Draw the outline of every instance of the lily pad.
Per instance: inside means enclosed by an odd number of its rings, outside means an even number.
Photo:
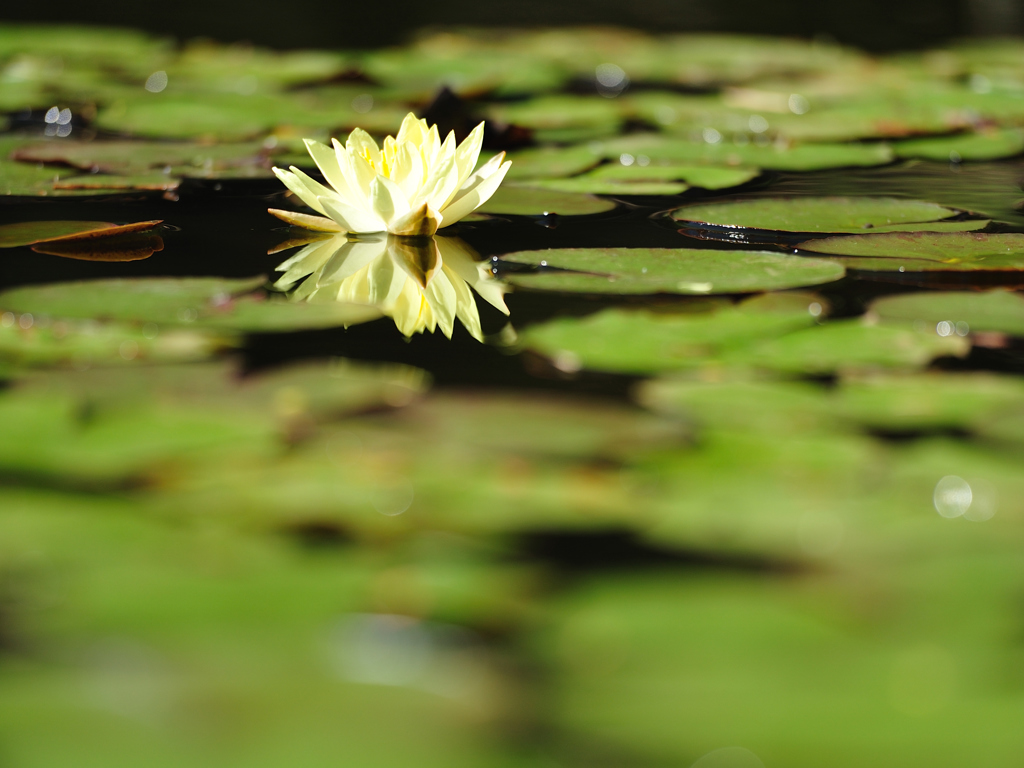
[[[525,179],[562,178],[575,175],[589,169],[601,161],[601,156],[585,146],[545,147],[515,151],[507,154],[507,159],[512,162],[506,177],[510,181]],[[484,155],[481,155],[481,163],[485,161]]]
[[[911,227],[916,231],[927,223],[955,216],[957,211],[928,202],[887,198],[851,197],[793,197],[789,198],[765,198],[686,206],[672,212],[672,219],[689,224],[704,224],[722,227],[794,232],[850,232],[903,230]]]
[[[201,326],[252,333],[280,332],[329,328],[347,327],[371,321],[383,316],[376,307],[353,303],[337,302],[316,304],[290,301],[282,297],[263,297],[244,296],[220,308],[213,314],[203,318],[197,323]]]
[[[721,358],[730,350],[745,347],[758,340],[776,337],[815,324],[814,308],[821,312],[821,302],[813,296],[793,293],[757,296],[736,306],[720,300],[708,300],[696,305],[684,305],[678,313],[617,309],[608,309],[584,318],[561,318],[528,328],[521,334],[524,345],[554,358],[556,366],[626,373],[651,373],[705,366]]]
[[[556,191],[603,195],[644,195],[667,196],[680,194],[688,189],[688,185],[681,182],[636,180],[628,181],[599,178],[589,175],[563,179],[551,179],[537,180],[530,183],[540,188]]]
[[[505,184],[499,188],[491,198],[475,212],[480,214],[540,215],[552,213],[560,215],[586,215],[604,212],[617,207],[614,202],[582,194],[555,191],[517,185]]]
[[[160,220],[141,222],[125,225],[118,225],[106,222],[78,221],[44,221],[39,221],[0,225],[0,248],[7,248],[61,240],[74,240],[93,239],[98,236],[105,237],[151,229],[160,224]]]
[[[753,143],[737,144],[718,141],[714,143],[698,142],[656,134],[637,134],[610,140],[600,143],[600,152],[609,159],[619,159],[622,154],[647,157],[652,163],[708,164],[722,166],[752,166],[773,170],[806,171],[858,166],[867,167],[888,164],[894,156],[890,148],[883,144],[804,144],[798,145],[770,144],[762,146]]]
[[[96,171],[117,176],[146,174],[154,169],[171,169],[168,175],[212,177],[227,171],[249,170],[253,175],[270,174],[262,142],[239,143],[203,144],[184,142],[133,141],[84,141],[61,140],[42,143],[30,143],[16,149],[11,157],[17,160],[34,163],[61,163],[86,171]]]
[[[923,232],[919,233],[897,233],[827,238],[800,243],[800,249],[814,252],[841,255],[843,263],[852,268],[882,271],[934,271],[1015,270],[1024,269],[1024,234],[1000,234],[934,233]]]
[[[537,129],[546,129],[613,124],[617,124],[621,119],[621,114],[617,105],[611,100],[587,96],[565,95],[549,95],[537,98],[492,105],[489,111],[494,118],[500,121]]]
[[[757,251],[735,251],[700,249],[580,248],[517,252],[502,256],[502,261],[539,266],[543,270],[531,274],[517,273],[504,277],[519,287],[541,290],[583,293],[626,294],[678,293],[699,295],[753,292],[822,284],[840,279],[846,272],[835,262]]]
[[[1024,151],[1024,130],[1001,130],[997,131],[973,133],[959,136],[915,139],[896,143],[892,147],[899,158],[919,158],[940,161],[974,161],[998,159],[1017,155]]]
[[[223,336],[200,329],[173,329],[160,333],[121,323],[97,323],[93,321],[38,321],[30,315],[17,318],[9,324],[0,324],[0,364],[14,368],[48,366],[73,366],[80,369],[92,365],[122,365],[130,363],[181,362],[201,360],[230,344]]]
[[[951,373],[925,372],[920,373],[858,377],[843,380],[836,393],[835,408],[843,417],[872,428],[904,431],[934,429],[971,429],[990,424],[1009,412],[1024,410],[1024,384],[1017,378],[986,373]]]
[[[761,173],[760,169],[689,165],[656,165],[652,164],[640,165],[632,157],[629,165],[623,165],[621,161],[604,165],[587,174],[583,178],[597,179],[622,182],[683,181],[692,186],[715,190],[738,186],[755,178]]]
[[[181,180],[165,174],[154,174],[127,176],[116,176],[104,174],[85,174],[55,181],[53,187],[55,191],[93,191],[103,193],[115,193],[129,190],[152,191],[174,191],[180,186]]]
[[[1024,337],[1024,295],[1002,290],[979,292],[967,291],[923,292],[884,297],[873,301],[870,310],[884,321],[919,323],[931,329],[938,329],[940,323],[947,323],[940,329],[947,334],[965,335],[969,333],[986,332],[1006,333],[1013,336]]]
[[[62,318],[93,318],[178,325],[191,323],[215,314],[219,307],[229,304],[234,296],[247,293],[264,284],[265,277],[240,279],[202,278],[149,278],[92,280],[16,288],[0,293],[0,309],[20,313],[30,313]]]
[[[867,323],[860,319],[831,321],[821,326],[800,331],[741,350],[729,358],[731,362],[796,374],[830,374],[836,372],[892,368],[914,368],[924,366],[937,357],[944,356],[964,357],[970,351],[970,342],[954,334],[944,336],[937,334],[934,328],[919,329],[909,325]]]

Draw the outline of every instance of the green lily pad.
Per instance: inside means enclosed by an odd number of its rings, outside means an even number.
[[[229,304],[233,296],[247,293],[265,283],[265,277],[240,279],[202,278],[149,278],[92,280],[16,288],[0,293],[0,309],[21,313],[30,313],[62,318],[93,318],[178,325],[190,323],[216,314],[219,308]]]
[[[917,139],[899,142],[893,145],[894,152],[900,158],[919,158],[940,161],[974,161],[998,159],[1017,155],[1024,151],[1024,130],[1001,130],[997,131],[974,133],[960,136]]]
[[[147,278],[96,280],[18,288],[0,294],[0,308],[18,312],[29,312],[63,318],[97,318],[209,329],[227,332],[276,332],[349,326],[380,318],[379,310],[365,305],[334,302],[319,305],[292,302],[278,296],[264,297],[248,293],[265,282],[262,277],[236,280],[213,278]]]
[[[61,163],[86,171],[96,171],[117,176],[136,176],[148,173],[155,169],[169,169],[168,176],[213,177],[230,172],[235,175],[270,175],[263,145],[258,142],[227,144],[202,144],[182,142],[133,141],[84,141],[61,140],[42,143],[30,143],[17,148],[11,156],[17,160],[34,163]],[[82,177],[76,177],[76,181],[82,182]]]
[[[531,184],[539,188],[556,191],[603,195],[646,195],[667,196],[680,194],[688,189],[688,185],[682,182],[650,181],[639,180],[625,181],[598,178],[588,175],[562,179],[545,179],[532,181]]]
[[[199,320],[198,324],[205,327],[254,333],[281,332],[327,328],[346,327],[371,321],[382,316],[376,307],[352,303],[337,302],[317,304],[290,301],[281,297],[260,297],[244,296],[232,302],[214,313]]]
[[[920,228],[926,223],[955,216],[957,211],[928,202],[887,198],[828,197],[824,198],[796,197],[792,198],[765,198],[685,206],[672,212],[672,219],[690,224],[707,224],[724,227],[794,232],[862,232],[866,229],[877,231],[891,231],[895,229]]]
[[[886,322],[920,323],[935,330],[941,323],[947,323],[941,330],[947,334],[963,335],[980,332],[995,332],[1024,337],[1024,295],[1002,290],[980,292],[964,291],[951,292],[921,292],[885,297],[875,300],[869,310]]]
[[[182,362],[201,360],[230,344],[229,340],[208,331],[196,329],[173,329],[161,333],[120,323],[97,323],[93,321],[37,320],[30,315],[18,317],[9,312],[0,325],[0,364],[8,368],[59,366],[123,365],[131,363]]]
[[[17,247],[57,239],[62,239],[75,235],[100,231],[106,231],[118,226],[107,222],[75,221],[48,221],[47,220],[0,225],[0,248]]]
[[[601,142],[600,151],[606,157],[617,160],[623,153],[646,158],[653,163],[708,164],[722,166],[752,166],[773,170],[806,171],[858,166],[867,167],[888,164],[894,156],[890,147],[882,144],[822,144],[782,145],[771,144],[763,146],[751,143],[739,145],[720,141],[715,143],[697,142],[654,134],[637,134]]]
[[[914,368],[924,366],[937,357],[944,356],[964,357],[970,351],[970,341],[955,334],[941,336],[932,328],[918,329],[911,325],[885,324],[873,325],[858,319],[831,321],[821,326],[799,331],[740,350],[728,358],[731,362],[795,374],[829,374],[837,372],[882,368]]]
[[[664,376],[641,383],[636,392],[637,399],[645,406],[656,411],[686,418],[701,427],[742,432],[752,431],[774,435],[805,435],[811,433],[825,434],[834,433],[841,424],[830,398],[822,387],[802,382],[768,380],[747,375],[729,376],[695,376],[682,373]]]
[[[921,233],[896,233],[827,238],[800,243],[801,250],[844,256],[843,263],[852,268],[881,271],[936,271],[1015,270],[1024,269],[1024,234]]]
[[[241,141],[262,135],[275,128],[287,128],[301,133],[361,126],[374,129],[385,127],[393,133],[397,129],[404,114],[400,109],[376,110],[375,118],[384,122],[370,123],[348,103],[323,102],[303,92],[242,94],[234,93],[181,92],[169,88],[167,92],[154,94],[144,91],[112,101],[97,114],[96,125],[109,130],[145,137],[180,139],[215,139],[221,141]]]
[[[584,146],[572,147],[545,147],[509,152],[505,158],[513,162],[505,178],[510,180],[560,178],[576,175],[591,168],[601,160],[601,156]],[[486,158],[482,153],[480,163],[485,162]]]
[[[681,293],[698,295],[753,292],[821,284],[839,280],[845,273],[839,264],[819,259],[808,259],[769,252],[684,249],[581,248],[518,252],[502,256],[502,261],[546,267],[544,271],[530,274],[514,273],[505,277],[516,286],[541,290],[611,294]]]
[[[757,296],[735,306],[721,300],[710,299],[695,305],[683,305],[690,312],[664,313],[636,310],[608,309],[584,318],[561,318],[527,328],[522,335],[524,345],[554,358],[556,366],[626,373],[647,373],[701,367],[720,359],[731,349],[745,347],[758,340],[775,337],[812,325],[823,307],[813,296],[793,293]]]
[[[623,165],[621,161],[601,166],[581,178],[587,178],[623,182],[683,181],[692,186],[715,190],[741,185],[760,175],[760,169],[704,166],[638,164],[632,159],[629,165]]]
[[[551,95],[520,102],[512,102],[491,106],[489,110],[492,119],[531,128],[544,130],[572,128],[617,128],[622,119],[618,106],[611,100],[589,96]]]
[[[560,215],[588,215],[612,210],[617,205],[612,201],[599,199],[588,195],[563,192],[509,184],[503,184],[486,203],[475,211],[480,214],[539,215],[552,213]]]
[[[843,417],[872,428],[893,430],[952,429],[971,429],[989,424],[1001,418],[1009,411],[1024,409],[1024,384],[1017,378],[985,373],[948,373],[927,372],[921,373],[859,377],[843,380],[836,393],[835,408]]]

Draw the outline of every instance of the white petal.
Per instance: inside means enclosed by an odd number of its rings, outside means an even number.
[[[360,128],[356,128],[350,134],[346,143],[346,148],[350,154],[368,158],[373,164],[379,166],[381,158],[381,153],[376,143],[370,135],[364,130]]]
[[[324,232],[337,233],[345,231],[335,222],[328,218],[278,209],[269,208],[268,212],[288,224],[316,232]]]
[[[398,133],[395,138],[397,142],[409,141],[418,146],[421,142],[426,130],[426,123],[416,117],[414,113],[410,112],[404,118]]]
[[[484,123],[480,122],[458,147],[456,153],[456,160],[459,169],[460,187],[463,185],[473,171],[479,158],[484,132]]]
[[[273,171],[282,182],[307,205],[322,214],[327,215],[325,210],[318,200],[319,197],[328,197],[336,195],[333,191],[314,181],[301,171],[293,166],[289,172],[274,166]]]
[[[353,202],[348,182],[342,172],[337,155],[332,149],[318,142],[306,138],[304,142],[309,153],[327,181],[343,199]]]
[[[372,233],[385,231],[386,227],[383,221],[376,215],[356,208],[337,198],[332,199],[324,197],[318,199],[326,214],[350,232],[357,233]]]
[[[488,200],[495,193],[512,163],[507,160],[496,172],[482,179],[474,186],[468,190],[462,191],[458,197],[442,211],[444,227],[450,226],[466,216]]]
[[[373,180],[377,176],[377,172],[374,168],[362,155],[351,153],[348,153],[349,161],[348,170],[351,180],[350,184],[354,187],[366,202],[364,207],[369,208],[369,204],[370,186]]]
[[[393,180],[379,174],[370,185],[370,194],[369,203],[373,211],[383,222],[387,223],[405,216],[410,210],[409,202],[401,188]]]
[[[445,173],[440,182],[427,200],[431,207],[437,210],[441,210],[447,202],[455,196],[459,188],[458,168],[453,155],[448,159],[443,167],[446,169]]]
[[[432,164],[437,161],[437,158],[441,145],[436,124],[428,129],[424,135],[421,146],[425,156],[428,160],[428,164]]]
[[[422,158],[414,146],[408,142],[404,142],[396,146],[395,164],[390,177],[400,186],[407,199],[411,199],[417,196],[424,179],[424,167]]]

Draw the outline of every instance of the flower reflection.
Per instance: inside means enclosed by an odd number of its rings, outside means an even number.
[[[438,328],[451,339],[457,317],[475,339],[484,340],[474,290],[486,301],[507,315],[508,310],[503,297],[507,288],[494,278],[487,262],[478,261],[476,254],[460,239],[448,237],[398,237],[390,235],[353,235],[340,234],[310,242],[276,269],[283,273],[274,288],[290,292],[293,300],[315,302],[343,301],[373,305],[392,318],[405,336]]]

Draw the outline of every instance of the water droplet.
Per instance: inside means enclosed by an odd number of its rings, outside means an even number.
[[[147,78],[145,85],[145,89],[150,92],[155,93],[161,92],[168,86],[168,77],[165,71],[156,71]]]

